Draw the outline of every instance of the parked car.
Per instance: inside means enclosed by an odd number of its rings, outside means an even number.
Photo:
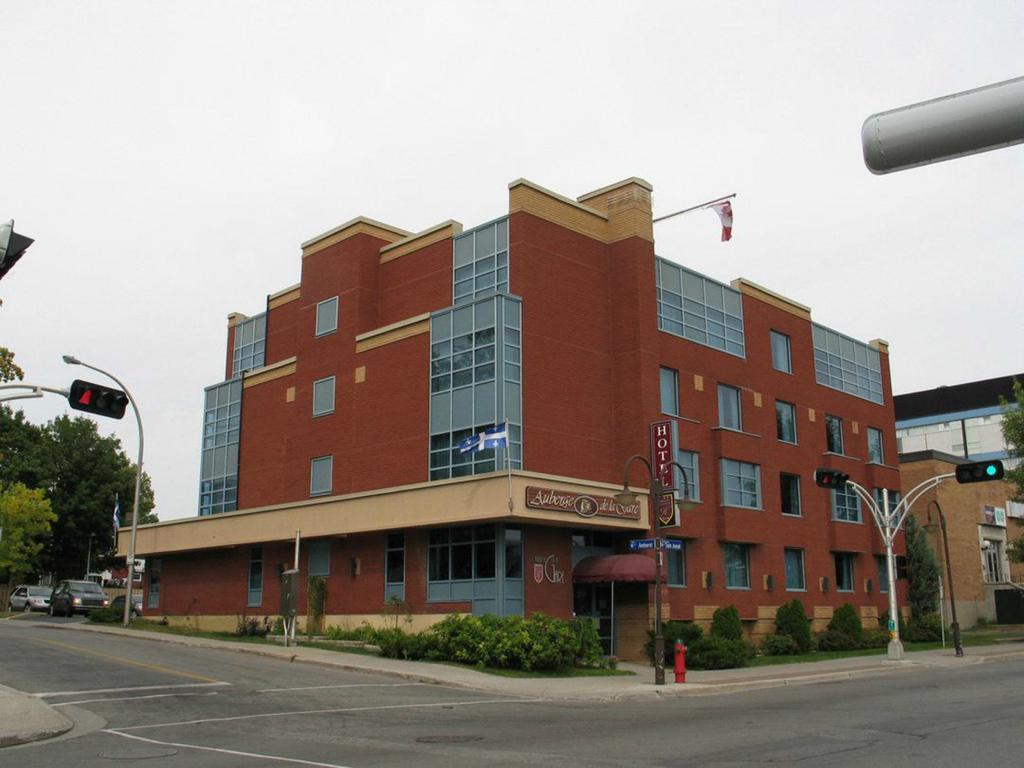
[[[51,587],[20,585],[9,596],[8,611],[47,611],[49,607],[51,591]]]
[[[113,598],[110,607],[119,615],[123,615],[125,600],[125,595],[119,595]],[[142,616],[142,600],[141,596],[133,595],[131,614],[134,616]]]
[[[49,613],[54,616],[69,616],[75,613],[88,613],[92,610],[109,606],[110,601],[107,595],[97,584],[87,581],[64,580],[60,582],[54,590],[50,600]]]

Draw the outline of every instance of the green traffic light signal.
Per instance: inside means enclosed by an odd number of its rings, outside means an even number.
[[[968,463],[957,465],[955,469],[956,481],[961,484],[998,480],[1004,478],[1004,468],[1002,462],[998,460]]]

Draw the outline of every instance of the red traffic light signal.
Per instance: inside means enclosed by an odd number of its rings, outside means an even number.
[[[123,417],[129,400],[124,391],[117,389],[81,380],[74,380],[71,385],[68,397],[69,404],[74,409],[107,417],[119,419]]]
[[[997,460],[969,463],[957,465],[955,469],[956,481],[961,484],[998,480],[1004,478],[1004,468],[1002,462]]]
[[[815,482],[819,487],[837,489],[844,489],[850,475],[839,471],[827,468],[820,468],[815,471]]]

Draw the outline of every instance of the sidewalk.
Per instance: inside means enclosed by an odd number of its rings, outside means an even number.
[[[601,702],[632,699],[722,694],[770,688],[819,683],[875,675],[917,671],[935,667],[958,668],[1024,655],[1024,646],[971,646],[963,658],[956,658],[952,649],[910,653],[904,661],[890,662],[880,655],[750,668],[688,672],[686,684],[675,684],[671,666],[666,671],[666,686],[655,686],[653,668],[638,664],[620,663],[619,669],[635,673],[628,676],[554,678],[516,678],[477,672],[474,668],[435,663],[407,661],[299,646],[259,645],[134,630],[107,625],[67,624],[39,626],[39,631],[75,631],[114,635],[201,648],[213,648],[355,671],[393,675],[420,682],[459,687],[496,694],[553,700]],[[37,698],[0,686],[0,746],[48,738],[69,730],[72,724]]]

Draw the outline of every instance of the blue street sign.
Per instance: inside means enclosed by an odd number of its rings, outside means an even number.
[[[681,540],[671,539],[663,539],[663,545],[664,549],[681,551],[683,547],[682,544],[683,544]]]
[[[655,539],[636,539],[634,540],[630,540],[629,545],[630,551],[651,550],[655,549]]]

